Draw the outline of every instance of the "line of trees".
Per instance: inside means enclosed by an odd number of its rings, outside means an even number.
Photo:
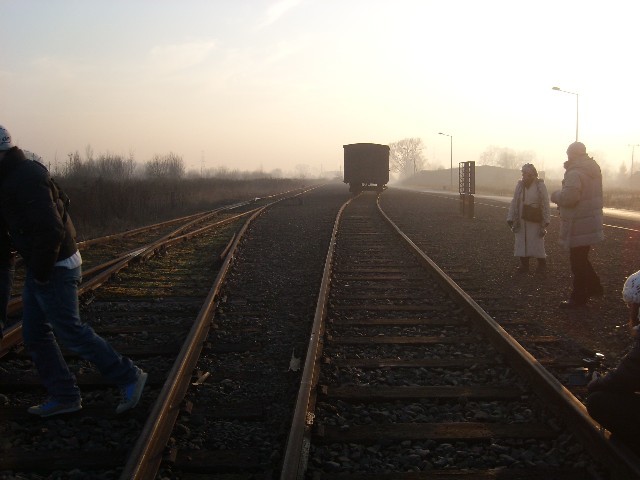
[[[410,177],[420,171],[429,168],[429,163],[423,152],[426,147],[420,138],[406,138],[390,143],[390,170],[395,173],[402,179]],[[529,150],[519,151],[509,148],[490,145],[476,159],[477,166],[492,166],[499,167],[509,170],[518,170],[526,163],[533,163],[539,171],[545,171],[545,165],[536,158],[535,152]],[[599,163],[602,170],[603,178],[609,186],[615,187],[640,189],[640,172],[636,169],[631,173],[625,161],[620,162],[618,169],[613,168],[604,160],[604,155],[600,152],[594,152],[593,156]],[[560,164],[554,167],[554,173],[561,178],[563,172]]]
[[[498,166],[507,169],[518,169],[527,163],[535,163],[535,153],[531,151],[524,151],[518,152],[512,149],[508,148],[493,146],[489,146],[480,156],[478,160],[478,164],[481,165]]]
[[[256,171],[243,171],[222,166],[196,170],[187,170],[186,165],[182,157],[172,152],[162,155],[155,154],[148,162],[140,164],[135,160],[133,154],[126,156],[118,154],[106,153],[95,156],[92,148],[87,145],[84,157],[77,151],[68,154],[68,160],[64,162],[46,162],[39,156],[25,150],[27,157],[42,162],[56,178],[62,178],[78,181],[97,179],[123,181],[142,179],[173,180],[187,178],[211,178],[244,179],[282,178],[287,175],[280,169],[276,169],[266,172],[261,169]],[[293,177],[303,179],[312,177],[310,166],[301,164],[294,167]]]
[[[406,178],[420,171],[429,167],[429,163],[423,153],[425,146],[420,138],[406,138],[389,144],[390,150],[390,167],[391,171],[398,173],[401,178]],[[477,161],[478,165],[498,166],[507,169],[519,169],[523,165],[527,163],[535,163],[535,153],[531,151],[521,151],[519,152],[509,148],[493,146],[489,146],[479,157]]]
[[[91,148],[87,147],[83,158],[79,152],[70,153],[64,164],[48,164],[35,154],[25,151],[28,157],[44,163],[71,199],[70,212],[80,240],[125,230],[192,213],[211,209],[223,203],[230,203],[251,198],[268,196],[315,182],[303,178],[291,179],[276,177],[264,172],[241,172],[223,167],[208,170],[197,175],[187,174],[183,158],[174,153],[156,155],[149,161],[141,165],[135,161],[133,155],[125,156],[107,153],[96,156]]]
[[[68,154],[69,160],[61,168],[56,164],[52,170],[51,165],[47,165],[54,175],[75,180],[85,180],[98,178],[124,181],[136,178],[169,179],[179,179],[185,176],[185,167],[183,158],[172,152],[165,155],[156,155],[141,167],[134,159],[132,155],[126,157],[116,154],[106,153],[94,158],[93,151],[88,145],[84,160],[78,151]]]
[[[152,178],[176,178],[178,179],[184,177],[185,169],[183,158],[173,153],[168,154],[163,156],[155,155],[152,160],[145,164],[145,172],[147,177]]]

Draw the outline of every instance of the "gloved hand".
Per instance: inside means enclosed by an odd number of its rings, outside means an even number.
[[[547,234],[547,230],[541,224],[539,231],[539,237],[542,238]]]

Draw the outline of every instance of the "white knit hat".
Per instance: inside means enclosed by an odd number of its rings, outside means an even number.
[[[625,282],[623,288],[622,293],[624,303],[631,303],[640,304],[640,271],[637,271],[628,277]]]
[[[12,142],[11,136],[9,132],[2,126],[0,124],[0,151],[8,150],[14,146]]]

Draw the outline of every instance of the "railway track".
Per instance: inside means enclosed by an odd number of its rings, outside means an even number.
[[[83,391],[85,408],[79,413],[45,420],[29,418],[24,409],[42,397],[24,353],[14,348],[0,366],[0,429],[0,479],[8,471],[22,478],[220,479],[295,478],[609,478],[638,478],[637,460],[631,453],[609,441],[584,414],[582,404],[540,364],[566,373],[581,363],[579,347],[561,346],[557,339],[528,334],[529,348],[541,362],[513,340],[480,307],[423,254],[397,243],[401,235],[384,221],[368,192],[345,206],[331,240],[328,232],[346,195],[327,188],[305,193],[301,202],[283,201],[263,210],[258,208],[210,233],[198,232],[188,241],[173,239],[170,247],[151,248],[156,253],[88,292],[82,317],[151,374],[140,406],[124,416],[114,416],[115,390],[104,384],[90,366],[70,359]],[[219,254],[232,251],[222,262]]]
[[[220,226],[233,221],[262,205],[266,205],[281,195],[273,196],[236,203],[219,207],[211,211],[199,213],[115,234],[80,242],[78,246],[83,256],[83,283],[79,288],[79,295],[90,297],[93,290],[130,265],[147,259],[177,242],[186,240],[214,226]],[[0,357],[21,340],[20,319],[22,304],[20,293],[22,289],[23,277],[23,270],[17,267],[13,288],[13,296],[8,306],[8,324],[4,333],[5,339],[0,350]],[[20,268],[21,259],[17,261]]]
[[[134,478],[132,471],[142,469],[147,476],[157,466],[158,450],[161,454],[169,438],[158,432],[158,428],[170,433],[175,419],[173,406],[179,404],[192,374],[190,362],[195,360],[202,346],[202,337],[208,329],[218,287],[233,257],[233,252],[249,222],[273,204],[273,200],[258,208],[253,201],[231,214],[200,216],[136,249],[133,253],[115,254],[117,261],[107,261],[84,286],[82,316],[121,353],[130,357],[150,375],[143,398],[136,410],[116,416],[113,406],[117,403],[117,389],[105,382],[92,366],[66,352],[66,357],[83,393],[83,409],[78,413],[42,419],[26,413],[26,408],[42,400],[43,391],[19,342],[20,322],[11,327],[3,342],[0,376],[0,416],[1,443],[0,478],[60,478]],[[136,444],[158,448],[147,457]],[[139,259],[134,268],[124,269],[134,258]]]
[[[195,370],[194,380],[185,397],[185,403],[178,420],[179,427],[172,432],[169,453],[163,460],[158,478],[171,479],[224,479],[277,478],[291,420],[291,415],[300,381],[300,364],[304,359],[324,262],[336,213],[349,194],[344,188],[330,187],[305,194],[302,205],[280,204],[254,222],[223,286],[212,327]]]
[[[301,387],[280,478],[346,479],[435,478],[605,478],[640,478],[640,462],[625,449],[612,445],[586,413],[581,403],[552,375],[413,244],[384,214],[379,215],[370,197],[360,196],[345,208],[334,238],[332,255],[328,260]]]
[[[594,369],[602,372],[617,365],[628,344],[622,322],[627,316],[626,308],[620,300],[619,288],[638,261],[637,248],[638,222],[608,217],[605,222],[606,241],[594,251],[594,263],[607,293],[602,297],[593,298],[585,311],[565,312],[558,309],[558,304],[567,294],[572,282],[566,253],[557,244],[558,222],[554,214],[547,237],[548,270],[546,275],[518,275],[513,266],[513,237],[504,224],[508,203],[485,200],[477,201],[475,219],[462,218],[456,211],[457,199],[451,196],[395,190],[381,199],[382,206],[421,250],[425,252],[493,318],[523,345],[580,399],[584,397],[586,390],[583,385]]]

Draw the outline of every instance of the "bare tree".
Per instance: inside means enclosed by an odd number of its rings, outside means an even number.
[[[297,164],[294,169],[295,173],[294,174],[296,178],[304,179],[308,177],[310,173],[310,166],[306,164]]]
[[[502,148],[498,156],[498,166],[507,169],[516,169],[519,167],[516,153],[514,150],[506,148]]]
[[[623,184],[623,185],[629,181],[630,177],[629,169],[628,168],[625,162],[621,162],[617,173],[617,180],[619,184]]]
[[[67,154],[69,161],[63,173],[64,177],[75,177],[82,178],[85,174],[85,166],[82,161],[79,153],[76,149],[76,152]]]
[[[503,147],[489,146],[480,156],[478,161],[479,165],[485,165],[498,166],[507,169],[519,169],[523,165],[527,163],[533,163],[535,159],[535,154],[530,151],[517,152],[512,149]]]
[[[484,152],[480,156],[478,162],[479,165],[484,165],[497,166],[498,162],[497,159],[499,154],[500,148],[492,145],[486,148]]]
[[[118,155],[107,154],[99,156],[95,162],[95,171],[101,178],[105,178],[117,180],[127,180],[133,177],[133,175],[136,169],[136,162],[131,158],[125,159]]]
[[[389,144],[390,152],[390,170],[396,172],[403,176],[409,176],[425,168],[427,162],[423,154],[424,144],[420,138],[406,138]]]
[[[173,153],[170,153],[164,156],[156,155],[145,165],[145,172],[148,177],[153,178],[169,178],[178,179],[184,177],[185,169],[183,158]]]
[[[94,152],[93,149],[90,144],[87,144],[85,148],[85,158],[87,162],[89,162],[93,161]]]

